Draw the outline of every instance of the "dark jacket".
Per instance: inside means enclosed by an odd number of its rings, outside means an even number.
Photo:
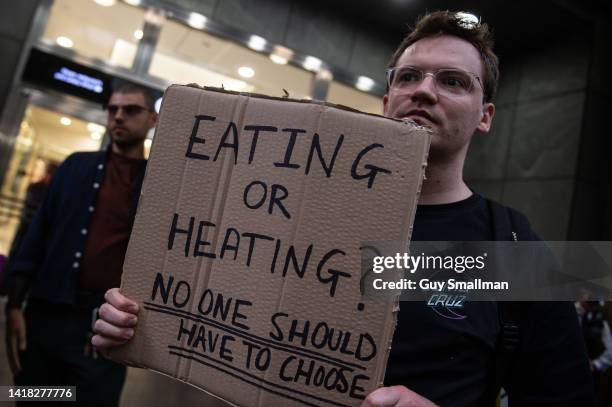
[[[78,286],[78,274],[92,215],[96,208],[98,192],[101,186],[105,172],[105,165],[110,150],[105,151],[76,153],[69,156],[56,171],[42,203],[31,223],[9,271],[9,302],[6,309],[20,307],[28,289],[32,298],[66,304],[74,304]],[[144,170],[137,177],[132,193],[132,203],[131,218],[133,222],[144,175]]]

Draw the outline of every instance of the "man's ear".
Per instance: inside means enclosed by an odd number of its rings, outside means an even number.
[[[484,103],[482,109],[482,115],[477,127],[477,130],[483,133],[488,133],[491,127],[493,118],[495,113],[495,107],[493,103]]]
[[[155,112],[151,115],[150,122],[151,123],[150,128],[152,128],[156,126],[158,120],[159,114]]]

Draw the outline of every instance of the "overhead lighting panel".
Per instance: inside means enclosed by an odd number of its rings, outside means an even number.
[[[117,0],[94,0],[95,3],[101,6],[106,7],[110,7],[115,5],[116,1]]]
[[[67,48],[72,48],[74,44],[72,40],[69,38],[64,36],[60,36],[56,38],[56,43],[62,47]]]
[[[267,40],[259,36],[255,35],[251,35],[247,45],[248,45],[248,47],[256,51],[263,51],[265,48],[267,44]]]
[[[255,71],[250,67],[246,66],[241,66],[243,67],[238,68],[238,74],[243,77],[246,78],[251,78],[255,75]]]
[[[367,92],[371,91],[375,84],[374,80],[366,76],[359,76],[355,85],[358,89],[362,91]]]
[[[285,47],[281,46],[275,46],[273,51],[269,57],[274,63],[283,65],[288,63],[288,62],[293,56],[293,51]]]
[[[198,13],[192,12],[190,12],[188,20],[188,24],[192,27],[200,30],[204,29],[206,25],[207,19],[204,15]]]
[[[322,65],[322,61],[319,59],[315,57],[311,56],[306,56],[306,57],[303,64],[304,69],[312,71],[316,71],[320,70]]]

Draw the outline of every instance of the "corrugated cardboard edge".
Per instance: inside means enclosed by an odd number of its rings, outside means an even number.
[[[425,169],[427,165],[428,152],[431,140],[431,130],[410,120],[392,118],[372,113],[364,112],[343,105],[307,99],[295,99],[287,97],[277,97],[254,93],[230,91],[222,88],[202,86],[195,84],[182,85],[172,84],[165,90],[164,97],[171,88],[180,87],[190,87],[209,91],[277,101],[319,105],[338,109],[358,114],[376,117],[403,123],[424,132],[429,135],[427,143],[423,143],[423,151],[421,151],[423,175],[419,182],[412,211],[406,221],[409,226],[408,231],[407,242],[411,242],[414,220],[418,202],[421,192],[423,179],[425,179]],[[377,387],[382,387],[384,383],[384,376],[397,324],[397,315],[400,310],[400,294],[394,298],[391,317],[393,321],[386,333],[388,339],[385,354],[379,361],[375,369],[375,373],[378,378]],[[198,386],[164,372],[159,371],[140,364],[131,358],[121,357],[122,351],[119,355],[111,350],[107,354],[111,360],[136,368],[141,368],[181,381],[229,404],[238,407],[225,399]],[[137,208],[137,215],[140,211],[140,208],[145,199],[144,187],[142,188]],[[145,182],[151,167],[147,167],[143,183]],[[162,119],[164,99],[160,109],[160,120]],[[146,318],[140,318],[139,324],[146,323]],[[152,155],[156,145],[153,141],[151,149]],[[159,128],[155,128],[154,141]],[[138,355],[137,360],[142,360],[142,356]],[[117,350],[123,348],[118,346]],[[121,285],[123,287],[123,278]]]
[[[229,94],[245,96],[254,98],[258,98],[271,100],[284,101],[307,104],[315,104],[360,114],[370,116],[382,118],[399,122],[409,123],[416,128],[431,133],[430,129],[426,127],[418,125],[417,123],[409,119],[397,119],[373,113],[365,112],[341,104],[337,104],[325,101],[306,99],[298,99],[287,97],[279,97],[256,93],[232,91],[217,87],[201,86],[195,83],[189,83],[191,84],[182,85],[174,84],[169,87],[182,86],[191,87],[203,90]]]
[[[407,244],[409,245],[412,239],[413,228],[417,207],[421,194],[423,181],[427,178],[425,172],[427,166],[427,162],[432,133],[430,129],[418,125],[414,122],[406,120],[398,120],[405,123],[420,130],[426,130],[429,139],[427,143],[423,144],[423,151],[421,151],[421,162],[422,176],[418,184],[412,211],[406,219],[407,224],[409,225],[408,229]],[[377,373],[380,380],[377,384],[378,389],[379,388],[384,386],[384,378],[389,356],[391,351],[393,340],[397,326],[398,314],[400,311],[400,293],[394,299],[394,303],[392,313],[393,323],[388,331],[388,340],[384,356],[380,360],[380,364],[377,366]],[[378,372],[378,368],[382,370],[381,374]],[[390,119],[394,120],[398,119]]]

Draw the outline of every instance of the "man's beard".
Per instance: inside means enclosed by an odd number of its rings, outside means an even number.
[[[136,137],[131,134],[130,135],[130,136],[126,138],[122,138],[114,137],[111,132],[111,139],[113,143],[120,147],[125,148],[133,147],[138,145],[144,143],[145,138],[140,138]]]

